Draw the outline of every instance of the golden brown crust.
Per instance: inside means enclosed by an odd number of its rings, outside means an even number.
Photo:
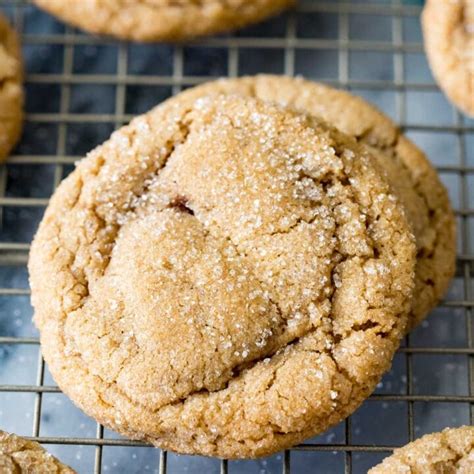
[[[474,427],[470,426],[447,429],[441,432],[427,435],[399,449],[395,450],[393,455],[387,458],[380,464],[370,470],[368,474],[471,474],[474,470]]]
[[[9,25],[5,18],[0,15],[0,162],[5,160],[11,150],[18,140],[21,132],[23,99],[22,84],[22,71],[20,46],[16,35]]]
[[[27,440],[15,435],[4,432],[0,430],[0,472],[3,474],[19,474],[23,473],[34,474],[75,474],[75,471],[63,464],[57,459],[43,449],[41,445],[35,442]]]
[[[37,5],[73,25],[93,33],[111,35],[119,38],[140,41],[168,41],[181,40],[235,29],[261,20],[277,13],[295,2],[292,0],[83,0],[75,2],[64,0],[34,0]]]
[[[389,118],[360,98],[324,85],[297,78],[278,76],[262,75],[237,79],[226,79],[214,82],[186,91],[182,97],[192,101],[200,95],[227,93],[237,93],[270,101],[318,116],[362,143],[366,144],[385,170],[391,184],[405,208],[416,238],[418,254],[413,305],[409,319],[408,330],[418,325],[436,305],[445,293],[455,270],[456,246],[456,231],[455,218],[447,193],[436,172],[426,157],[416,146],[400,133],[396,126]]]
[[[229,96],[191,100],[180,94],[116,132],[108,142],[94,150],[61,185],[53,197],[32,246],[29,265],[33,304],[45,359],[60,387],[87,413],[118,432],[181,452],[234,458],[262,456],[281,449],[328,428],[353,412],[372,390],[387,368],[404,332],[413,282],[415,247],[404,212],[367,151],[352,139],[316,120],[255,99]]]
[[[425,48],[432,71],[438,83],[448,97],[457,107],[470,116],[474,116],[474,0],[427,0],[422,15],[422,20]]]

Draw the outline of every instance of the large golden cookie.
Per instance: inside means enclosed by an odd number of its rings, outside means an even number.
[[[59,386],[77,405],[100,422],[128,436],[181,452],[235,458],[261,456],[280,450],[328,428],[353,412],[374,388],[388,367],[405,331],[413,285],[416,246],[405,213],[383,176],[382,170],[364,146],[314,118],[251,98],[224,96],[194,100],[180,94],[114,133],[109,141],[94,150],[60,186],[51,201],[32,246],[29,265],[35,321],[40,330],[43,354]]]

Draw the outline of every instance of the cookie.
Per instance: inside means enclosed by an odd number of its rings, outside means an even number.
[[[17,36],[11,28],[5,18],[0,15],[0,162],[5,160],[9,153],[20,137],[22,120],[23,93],[22,90],[22,71],[20,47]]]
[[[453,103],[457,107],[467,115],[474,116],[474,0],[427,0],[422,15],[422,24],[425,48],[431,69],[436,80],[444,92]]]
[[[415,327],[435,307],[446,291],[455,270],[456,250],[456,230],[455,219],[446,190],[440,181],[437,173],[426,157],[413,143],[403,136],[391,120],[365,101],[346,92],[299,78],[280,76],[263,75],[236,79],[226,79],[210,83],[184,92],[183,99],[192,101],[201,95],[231,93],[260,98],[318,116],[367,146],[386,171],[387,177],[404,206],[416,237],[417,249],[416,285],[408,329]]]
[[[265,456],[325,430],[353,412],[374,388],[389,365],[404,333],[411,301],[416,248],[405,213],[368,152],[349,137],[312,118],[259,100],[229,95],[192,101],[180,94],[114,133],[109,141],[94,150],[60,186],[51,201],[31,248],[29,266],[35,322],[40,331],[43,354],[58,385],[86,413],[121,434],[179,452],[233,458]]]
[[[4,474],[16,474],[20,473],[39,474],[76,474],[71,468],[63,464],[49,453],[45,451],[41,445],[35,442],[27,440],[15,435],[4,432],[0,430],[0,472]]]
[[[399,449],[395,450],[393,455],[387,458],[380,464],[370,470],[368,474],[403,474],[407,473],[416,474],[471,474],[474,470],[474,426],[465,426],[460,428],[448,429],[440,432],[427,435]]]
[[[145,2],[140,0],[85,0],[74,2],[63,0],[33,0],[38,6],[69,23],[92,33],[110,35],[118,38],[139,41],[175,41],[232,30],[257,22],[269,16],[274,15],[293,4],[294,0],[167,0],[149,0]]]

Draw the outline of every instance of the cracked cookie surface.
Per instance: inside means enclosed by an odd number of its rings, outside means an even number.
[[[368,474],[469,474],[474,472],[474,426],[465,426],[458,428],[449,428],[444,431],[427,435],[399,449],[395,450],[393,455],[387,458],[380,464],[370,470]]]
[[[38,443],[24,439],[16,435],[4,432],[0,430],[0,472],[4,474],[18,474],[22,473],[39,474],[75,474],[75,471],[63,464],[49,453]]]
[[[83,0],[75,2],[64,0],[33,0],[37,5],[73,25],[93,33],[111,35],[119,38],[140,41],[163,41],[182,40],[194,37],[227,31],[245,26],[276,14],[294,3],[294,0]]]
[[[21,132],[23,99],[22,84],[22,71],[20,46],[16,35],[4,17],[0,13],[0,162],[5,160],[11,150],[18,140]]]
[[[438,83],[448,97],[457,107],[470,116],[474,116],[474,0],[427,0],[422,15],[422,23],[425,48],[431,69]]]
[[[412,329],[423,320],[444,295],[455,271],[456,247],[455,217],[446,190],[440,180],[436,171],[425,156],[413,143],[403,136],[392,121],[364,100],[343,91],[302,79],[282,76],[261,75],[236,79],[225,79],[208,83],[186,91],[182,94],[182,100],[194,101],[199,96],[213,94],[238,94],[275,102],[287,107],[317,116],[369,147],[370,151],[384,169],[386,176],[404,207],[415,234],[417,246],[417,261],[413,305],[409,317],[408,329]]]
[[[351,139],[314,118],[254,99],[228,95],[191,101],[178,95],[114,133],[108,142],[94,150],[60,186],[51,201],[32,245],[29,265],[35,321],[40,330],[43,354],[59,386],[75,403],[100,422],[128,436],[147,440],[158,446],[180,452],[235,458],[262,456],[280,450],[328,428],[353,412],[371,392],[388,367],[405,329],[413,284],[416,246],[403,210],[368,151]]]

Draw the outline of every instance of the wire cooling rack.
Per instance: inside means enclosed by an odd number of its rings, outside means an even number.
[[[61,24],[23,0],[0,0],[0,11],[9,16],[22,38],[26,67],[27,113],[23,140],[5,166],[0,167],[0,428],[36,439],[80,472],[239,473],[363,473],[400,445],[429,432],[473,422],[474,384],[473,311],[474,211],[474,123],[454,111],[433,82],[423,52],[419,21],[421,2],[396,0],[334,1],[301,0],[296,9],[260,25],[231,35],[210,38],[188,45],[132,45],[86,35]],[[50,195],[78,158],[132,117],[182,89],[219,76],[233,76],[260,72],[299,74],[359,93],[380,107],[400,124],[404,132],[426,151],[439,170],[456,209],[459,227],[457,273],[447,298],[425,323],[411,334],[397,354],[391,372],[385,376],[375,392],[349,419],[322,435],[281,454],[257,461],[228,461],[176,455],[119,437],[82,414],[56,387],[40,355],[37,330],[32,325],[26,267],[29,244]]]

